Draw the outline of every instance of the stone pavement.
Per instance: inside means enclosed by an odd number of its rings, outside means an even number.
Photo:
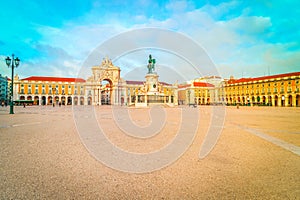
[[[146,173],[129,173],[116,170],[109,167],[98,161],[86,147],[77,131],[73,110],[70,106],[55,107],[47,106],[27,106],[26,108],[20,107],[15,107],[15,115],[9,115],[9,107],[0,107],[0,199],[299,199],[300,193],[300,159],[299,155],[300,137],[300,108],[246,107],[226,107],[226,114],[223,130],[213,150],[204,159],[199,159],[199,152],[208,130],[212,123],[212,108],[208,106],[197,107],[199,114],[197,134],[189,147],[181,157],[173,163],[158,170]],[[183,108],[165,108],[165,114],[168,119],[160,133],[148,138],[135,138],[129,135],[123,134],[121,129],[117,127],[111,107],[107,106],[93,108],[94,115],[109,140],[116,146],[129,152],[150,153],[162,148],[174,139],[181,123],[180,115]],[[138,109],[130,108],[129,111],[132,122],[140,126],[146,126],[150,123],[149,108]]]

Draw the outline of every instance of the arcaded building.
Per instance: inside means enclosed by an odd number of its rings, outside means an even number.
[[[120,105],[140,107],[146,107],[153,104],[159,104],[171,106],[194,104],[201,105],[238,105],[253,106],[257,105],[262,106],[300,106],[300,72],[296,72],[276,75],[250,78],[243,78],[235,79],[233,76],[228,79],[224,79],[219,76],[214,76],[202,77],[182,83],[167,83],[159,80],[159,75],[155,70],[155,60],[149,54],[149,62],[145,72],[144,81],[128,80],[121,79],[121,68],[114,65],[109,58],[104,58],[100,64],[91,68],[91,76],[86,79],[79,78],[49,77],[33,76],[21,79],[17,76],[14,77],[14,100],[21,101],[31,101],[35,105],[50,105],[54,104],[67,105]],[[11,81],[8,79],[8,88]]]
[[[232,77],[228,80],[224,82],[225,93],[226,99],[226,103],[230,105],[238,104],[245,105],[254,105],[277,106],[300,106],[300,72],[295,72],[291,73],[281,74],[276,75],[259,77],[251,78],[244,78],[236,79]]]

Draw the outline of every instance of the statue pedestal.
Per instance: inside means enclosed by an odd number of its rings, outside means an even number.
[[[145,76],[146,80],[147,95],[155,95],[159,93],[158,88],[159,84],[158,79],[159,76],[155,73],[150,73]]]

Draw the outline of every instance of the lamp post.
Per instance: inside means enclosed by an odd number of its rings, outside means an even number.
[[[14,73],[14,67],[18,67],[19,63],[20,63],[20,59],[17,57],[18,58],[14,58],[14,54],[12,54],[12,60],[9,56],[5,59],[6,61],[7,66],[10,67],[11,65],[12,70],[11,83],[11,87],[10,104],[10,113],[8,114],[14,114],[13,101],[13,89]]]

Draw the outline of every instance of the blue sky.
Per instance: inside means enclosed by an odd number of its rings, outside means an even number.
[[[199,44],[213,61],[221,77],[227,78],[231,75],[238,77],[250,77],[300,71],[300,19],[300,2],[291,0],[283,1],[208,1],[150,1],[146,0],[128,1],[107,1],[69,0],[61,1],[55,0],[49,1],[43,0],[29,1],[31,0],[5,1],[0,0],[1,5],[0,20],[2,28],[0,34],[0,74],[11,76],[10,71],[5,64],[4,58],[13,53],[21,59],[21,65],[16,71],[21,78],[35,75],[42,76],[55,76],[76,77],[85,60],[92,51],[104,42],[117,35],[135,29],[153,27],[171,30],[185,35]],[[128,65],[139,67],[147,64],[147,58],[140,56],[144,54],[133,54],[116,63],[123,72],[130,71]],[[182,68],[181,74],[187,67],[171,58],[166,65],[176,68]],[[166,63],[165,55],[157,51],[153,51],[158,65],[162,59]],[[96,59],[94,65],[100,64]],[[125,67],[121,65],[127,63]],[[145,74],[141,74],[142,79]]]

